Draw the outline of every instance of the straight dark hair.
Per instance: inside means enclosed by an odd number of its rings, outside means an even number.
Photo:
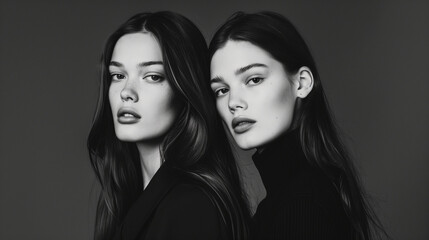
[[[130,206],[143,190],[142,174],[138,150],[135,144],[121,141],[115,135],[112,113],[108,97],[110,82],[109,66],[113,50],[119,38],[126,34],[141,32],[150,32],[155,36],[161,48],[166,76],[182,109],[177,119],[163,140],[160,151],[163,162],[196,180],[207,192],[209,196],[218,209],[231,239],[248,239],[248,223],[250,216],[247,201],[241,187],[237,166],[223,129],[220,117],[216,111],[215,102],[212,92],[206,82],[209,78],[208,48],[203,35],[191,21],[179,14],[165,11],[162,12],[136,14],[119,27],[107,40],[101,60],[101,81],[98,101],[92,126],[87,142],[91,163],[101,187],[96,216],[94,239],[110,239],[122,221]]]
[[[330,110],[314,60],[306,43],[297,30],[289,20],[280,14],[273,12],[264,11],[259,13],[249,14],[238,12],[232,15],[225,24],[220,27],[213,37],[209,47],[210,58],[230,40],[235,41],[244,41],[249,42],[261,48],[282,64],[287,74],[291,76],[297,73],[301,67],[306,66],[311,70],[314,78],[314,85],[312,90],[306,98],[297,100],[291,129],[299,129],[299,136],[302,148],[309,163],[313,166],[320,168],[329,178],[336,187],[342,199],[342,203],[351,225],[354,239],[369,239],[386,234],[369,203],[356,170],[347,151],[340,138]]]

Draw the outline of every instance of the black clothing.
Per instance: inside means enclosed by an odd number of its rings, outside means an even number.
[[[221,217],[219,212],[203,188],[196,183],[165,164],[163,164],[153,177],[148,185],[133,205],[132,205],[124,219],[123,223],[116,231],[114,239],[129,240],[138,240],[149,239],[153,240],[160,239],[208,239],[212,240],[219,239],[225,239],[226,233],[226,226],[222,222]]]
[[[260,153],[256,153],[253,157],[254,163],[259,171],[267,192],[266,198],[260,203],[254,216],[254,225],[252,230],[254,239],[290,239],[294,240],[309,239],[327,239],[331,240],[340,239],[350,239],[351,233],[350,224],[343,209],[340,196],[334,185],[320,169],[310,166],[302,150],[299,140],[298,131],[294,130],[276,140]]]

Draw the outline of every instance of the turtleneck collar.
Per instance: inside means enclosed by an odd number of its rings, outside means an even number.
[[[290,177],[298,172],[300,168],[304,167],[307,163],[305,156],[302,150],[299,138],[299,130],[297,129],[286,133],[279,137],[271,143],[260,153],[256,152],[252,158],[261,176],[263,182],[268,194],[274,193],[275,192],[288,182]]]

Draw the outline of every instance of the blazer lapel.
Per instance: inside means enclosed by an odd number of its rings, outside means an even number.
[[[151,217],[159,203],[170,190],[179,182],[177,173],[170,167],[165,164],[163,164],[153,177],[148,185],[136,201],[131,207],[128,212],[125,218],[122,226],[121,233],[122,239],[136,239],[140,233],[150,221]]]

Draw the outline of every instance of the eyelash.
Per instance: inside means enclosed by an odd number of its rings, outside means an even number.
[[[264,79],[260,77],[252,77],[246,81],[246,85],[250,85],[249,84],[252,86],[258,85],[262,83]],[[219,97],[224,95],[230,90],[224,87],[222,88],[220,88],[214,91],[216,97]],[[228,91],[226,92],[221,94],[222,91],[226,90]],[[256,81],[258,82],[255,82]]]
[[[228,92],[221,94],[223,95],[219,95],[219,93],[223,90],[225,90],[230,91],[228,89],[224,87],[225,88],[220,88],[214,91],[216,97],[219,97],[224,95]]]
[[[111,81],[119,81],[125,78],[126,77],[122,74],[115,74],[117,73],[113,74],[110,75]],[[119,76],[123,78],[119,79],[118,78]]]
[[[150,74],[152,75],[148,75],[143,78],[145,79],[150,78],[150,81],[155,82],[160,82],[164,80],[165,78],[163,76],[155,74]],[[155,80],[152,78],[155,77],[159,79]]]
[[[253,85],[257,85],[261,83],[263,82],[261,81],[265,80],[261,77],[253,77],[251,78],[246,81],[246,85],[250,84]],[[255,80],[258,80],[258,82],[255,82]]]
[[[163,76],[155,74],[151,74],[144,77],[143,79],[149,79],[149,81],[154,82],[160,82],[164,80],[165,78]],[[120,81],[124,79],[126,75],[120,74],[115,73],[110,75],[111,81]],[[154,79],[155,78],[157,79]]]

